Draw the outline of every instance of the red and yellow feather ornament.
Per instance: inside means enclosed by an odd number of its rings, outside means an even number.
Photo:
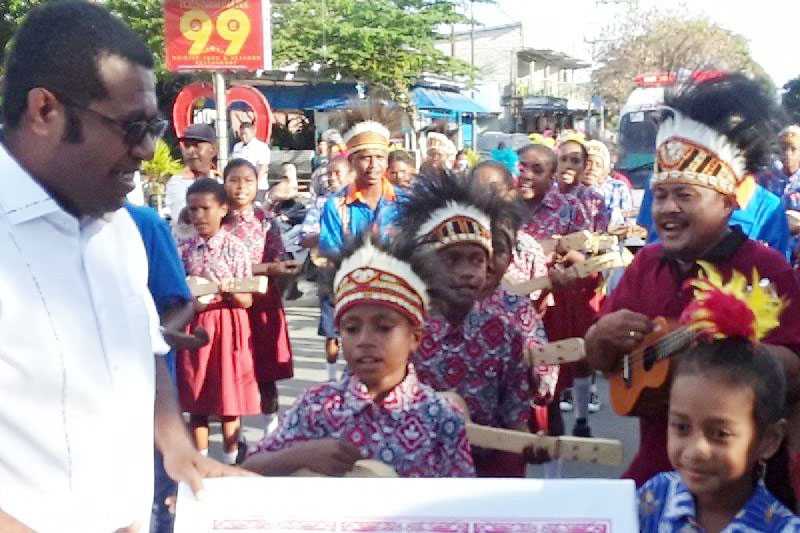
[[[679,321],[700,334],[715,339],[734,337],[746,338],[753,342],[757,342],[779,325],[780,314],[787,305],[773,290],[770,283],[760,278],[755,268],[750,279],[739,271],[733,270],[730,279],[726,282],[719,270],[706,261],[697,261],[701,268],[701,275],[687,283],[695,288],[693,301],[683,312]]]

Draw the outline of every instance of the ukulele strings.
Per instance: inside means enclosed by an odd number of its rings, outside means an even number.
[[[670,355],[683,346],[694,337],[694,333],[687,329],[683,328],[667,335],[647,349],[646,349],[639,355],[630,356],[629,360],[629,364],[633,364],[642,361],[648,361],[653,359],[655,354],[655,361],[663,359]]]

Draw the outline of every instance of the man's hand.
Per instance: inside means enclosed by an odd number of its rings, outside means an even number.
[[[175,481],[187,483],[197,498],[201,498],[203,488],[202,479],[207,478],[235,476],[255,476],[257,475],[237,467],[226,465],[202,455],[196,449],[186,446],[174,451],[168,450],[164,451],[164,468],[169,477]]]
[[[363,458],[359,449],[349,442],[341,440],[328,438],[300,443],[293,446],[302,457],[303,466],[326,476],[342,476],[353,469],[354,463]]]
[[[615,367],[620,355],[631,351],[639,345],[647,334],[653,331],[654,323],[645,315],[627,310],[620,310],[601,317],[589,330],[585,338],[587,355],[586,360],[592,368],[603,371],[610,371]]]
[[[134,523],[127,527],[116,530],[114,533],[140,533],[141,528],[141,524],[137,522]]]
[[[553,460],[546,448],[545,448],[533,445],[526,447],[523,451],[523,456],[526,463],[530,464],[539,465]],[[542,436],[546,436],[545,431],[541,431],[536,434]]]
[[[196,350],[208,344],[210,340],[207,332],[202,327],[198,327],[191,333],[187,333],[183,331],[175,331],[164,329],[163,336],[168,345],[177,350],[185,349],[192,351]]]

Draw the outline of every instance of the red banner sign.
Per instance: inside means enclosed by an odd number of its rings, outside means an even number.
[[[164,0],[165,39],[167,68],[172,71],[187,70],[243,70],[252,71],[271,68],[270,0]]]

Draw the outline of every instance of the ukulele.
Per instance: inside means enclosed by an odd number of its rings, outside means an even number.
[[[636,349],[622,358],[617,368],[608,374],[611,404],[614,411],[621,416],[640,416],[662,412],[668,400],[668,388],[670,384],[673,356],[691,345],[696,336],[695,332],[675,322],[659,317],[654,320],[655,328]]]

